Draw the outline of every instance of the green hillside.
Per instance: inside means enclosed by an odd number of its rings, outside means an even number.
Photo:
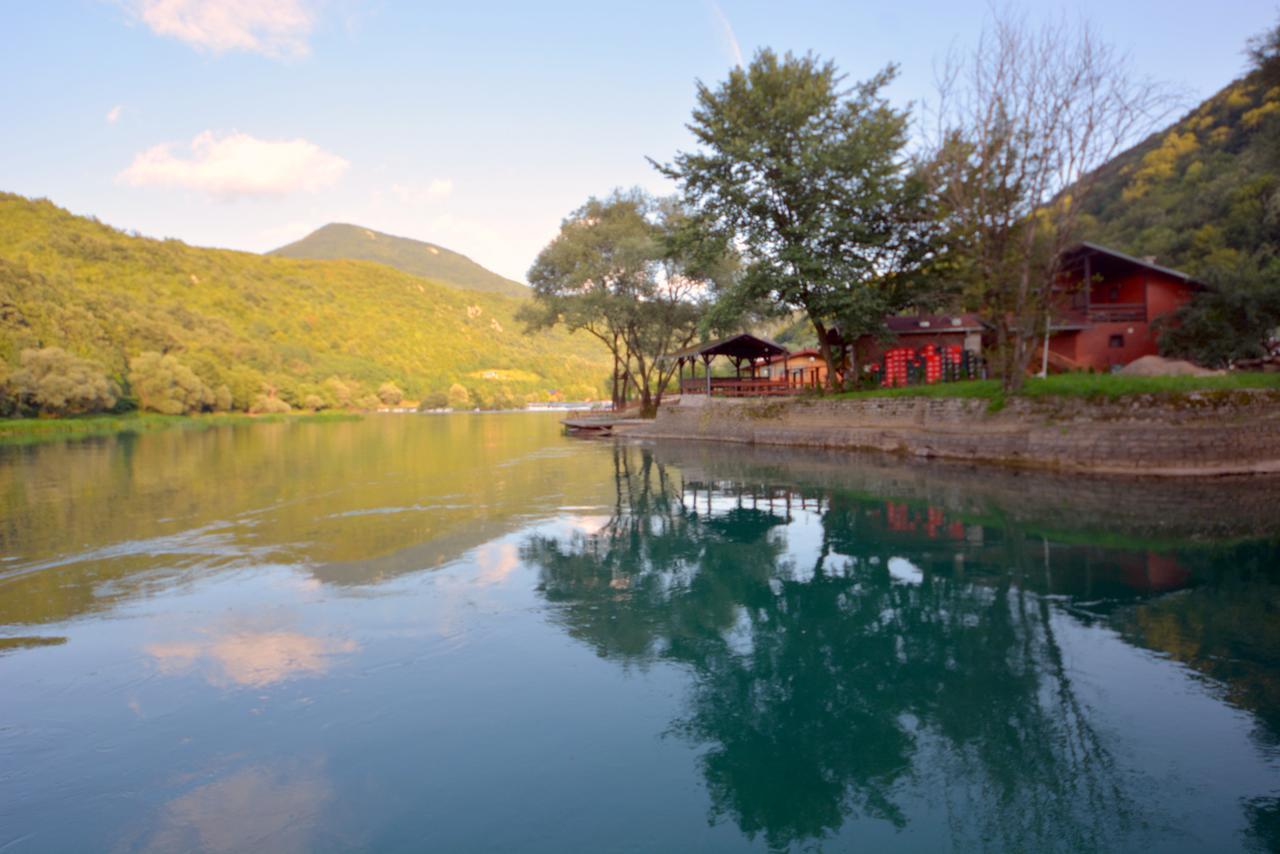
[[[529,296],[529,288],[490,271],[463,255],[430,243],[381,233],[355,225],[334,223],[322,227],[300,240],[275,250],[268,254],[301,259],[344,259],[374,261],[411,274],[428,278],[463,289],[515,296]]]
[[[368,394],[390,379],[413,398],[461,384],[481,399],[545,396],[554,388],[574,397],[599,392],[611,368],[605,350],[591,337],[554,332],[526,335],[513,315],[523,300],[495,294],[464,291],[367,261],[310,261],[191,247],[179,241],[131,237],[91,219],[77,217],[47,201],[0,193],[0,380],[15,368],[23,348],[60,347],[102,365],[128,396],[128,361],[146,350],[173,354],[213,389],[226,384],[240,409],[267,387],[295,407],[311,394],[330,395],[335,377],[358,394]]]
[[[1139,256],[1155,256],[1160,263],[1204,276],[1246,265],[1262,271],[1277,263],[1280,249],[1280,74],[1262,64],[1202,103],[1176,123],[1105,165],[1094,192],[1085,201],[1087,237]]]

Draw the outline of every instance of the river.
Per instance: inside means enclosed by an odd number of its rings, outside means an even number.
[[[1197,851],[1276,850],[1280,843],[1280,483],[1268,479],[1185,482],[1096,480],[860,456],[667,442],[647,444],[566,438],[549,414],[377,415],[358,422],[255,424],[0,448],[0,851],[682,851],[796,850]]]

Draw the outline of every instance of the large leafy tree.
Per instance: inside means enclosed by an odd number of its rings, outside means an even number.
[[[842,355],[832,347],[832,327],[843,326],[846,337],[883,328],[883,318],[920,297],[906,271],[919,266],[928,254],[928,214],[923,184],[910,176],[905,157],[909,116],[887,104],[881,93],[896,71],[891,67],[850,89],[833,63],[811,56],[778,55],[766,48],[717,87],[697,84],[697,104],[689,127],[701,148],[680,153],[660,171],[680,183],[686,202],[710,231],[728,236],[742,255],[742,273],[720,302],[739,311],[764,304],[781,313],[802,313],[811,323],[828,366],[829,384],[843,370]]]
[[[521,311],[521,318],[531,330],[561,325],[593,335],[608,347],[614,358],[614,404],[621,405],[630,386],[639,396],[643,413],[654,413],[677,366],[664,357],[695,340],[715,265],[687,238],[686,217],[675,203],[656,199],[639,190],[616,191],[605,199],[593,198],[565,219],[557,236],[542,250],[528,274],[535,299]]]

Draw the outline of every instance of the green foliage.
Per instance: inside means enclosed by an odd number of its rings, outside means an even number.
[[[393,406],[400,403],[404,397],[403,392],[394,382],[388,381],[381,384],[376,393],[378,398],[384,405]]]
[[[515,297],[529,297],[529,288],[486,269],[465,256],[442,247],[420,241],[385,234],[354,225],[333,223],[322,227],[301,240],[272,251],[272,255],[302,259],[347,259],[377,262],[413,275],[434,280],[460,289],[494,293]]]
[[[292,408],[289,403],[275,396],[263,393],[255,397],[250,406],[249,411],[253,414],[281,414],[290,412]]]
[[[4,409],[14,412],[28,411],[44,415],[65,416],[102,412],[110,409],[116,404],[117,390],[99,364],[74,356],[57,346],[38,349],[24,349],[20,355],[20,366],[0,387],[8,387],[10,403]]]
[[[530,330],[562,325],[572,330],[583,330],[600,340],[615,356],[615,365],[638,390],[643,410],[654,411],[676,367],[665,356],[691,344],[697,335],[712,275],[724,266],[704,245],[690,239],[684,229],[688,218],[675,202],[658,200],[638,190],[616,191],[604,200],[593,198],[565,219],[557,236],[542,250],[529,272],[535,299],[519,314]]]
[[[1160,349],[1167,355],[1179,356],[1210,367],[1222,367],[1235,360],[1266,355],[1267,340],[1280,325],[1280,264],[1273,262],[1267,272],[1258,271],[1251,263],[1210,271],[1206,277],[1211,286],[1178,311],[1161,332]]]
[[[469,409],[472,405],[471,395],[465,387],[455,382],[449,389],[447,393],[447,403],[449,408],[456,410]]]
[[[91,220],[71,215],[49,203],[0,193],[0,362],[13,371],[22,350],[57,345],[99,364],[123,386],[126,399],[137,393],[125,384],[131,359],[148,351],[172,355],[209,389],[227,388],[233,409],[248,410],[258,396],[274,396],[296,408],[304,405],[307,394],[320,394],[337,407],[353,406],[389,379],[411,397],[485,371],[518,371],[511,390],[547,399],[551,391],[586,378],[600,389],[609,372],[608,352],[588,336],[553,330],[525,335],[514,316],[528,300],[460,290],[372,263],[356,261],[307,261],[190,247],[173,240],[161,241],[131,237]]]
[[[1093,193],[1082,202],[1087,216],[1086,237],[1206,278],[1219,275],[1220,270],[1244,265],[1264,276],[1280,256],[1280,46],[1280,26],[1250,42],[1255,68],[1196,107],[1181,120],[1114,159],[1101,169]]]
[[[419,411],[426,411],[446,409],[450,407],[450,399],[446,392],[436,390],[423,395],[419,405]]]
[[[896,73],[893,66],[847,91],[834,64],[808,56],[779,55],[762,49],[746,69],[736,68],[719,88],[698,84],[697,103],[690,127],[701,149],[680,154],[660,171],[680,183],[686,201],[704,227],[745,247],[741,278],[717,303],[714,320],[723,327],[728,316],[760,313],[759,307],[781,313],[801,312],[808,317],[835,377],[835,365],[827,344],[827,328],[840,323],[854,334],[883,326],[883,318],[910,300],[907,273],[919,263],[928,247],[924,186],[903,167],[909,117],[890,106],[881,94]]]
[[[129,383],[141,409],[169,415],[179,415],[213,410],[217,401],[215,393],[192,371],[172,356],[148,350],[130,361]]]

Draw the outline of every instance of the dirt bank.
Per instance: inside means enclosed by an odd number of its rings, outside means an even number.
[[[1014,398],[993,413],[987,400],[910,397],[865,398],[841,400],[750,400],[690,397],[663,406],[653,423],[627,431],[632,435],[849,450],[873,450],[914,457],[951,459],[1055,470],[1150,476],[1216,476],[1234,474],[1280,473],[1280,392],[1235,390],[1166,395],[1139,395],[1106,402],[1075,397]]]

